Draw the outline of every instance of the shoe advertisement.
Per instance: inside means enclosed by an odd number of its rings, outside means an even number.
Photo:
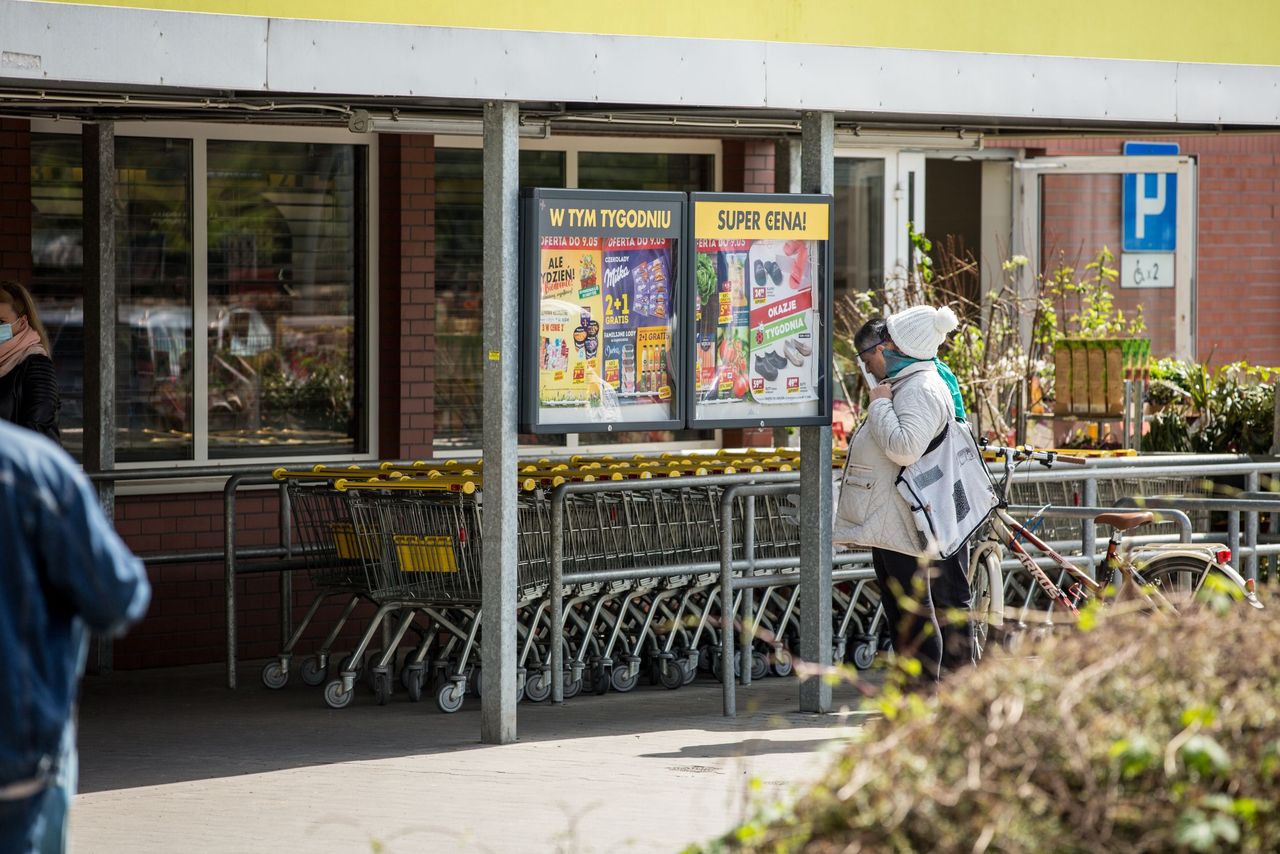
[[[750,309],[751,374],[750,379],[752,398],[760,402],[817,400],[817,361],[814,357],[816,320],[812,284],[817,277],[813,241],[792,240],[788,241],[760,241],[753,243],[749,257],[752,274]]]
[[[694,339],[693,422],[700,426],[829,423],[829,333],[825,327],[830,309],[830,283],[825,264],[830,234],[830,202],[823,196],[749,196],[738,194],[693,194]]]

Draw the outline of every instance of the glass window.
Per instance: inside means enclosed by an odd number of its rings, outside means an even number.
[[[211,459],[279,453],[279,444],[293,445],[314,453],[352,453],[363,445],[358,353],[360,339],[357,307],[364,283],[362,262],[363,183],[355,146],[210,140],[208,144],[209,450]]]
[[[363,397],[361,301],[365,286],[364,146],[120,137],[116,141],[117,189],[117,460],[193,460],[204,448],[212,459],[295,453],[351,453],[366,449]],[[63,401],[60,420],[67,449],[79,454],[83,444],[83,234],[81,139],[74,135],[32,134],[33,290],[49,330]],[[203,342],[194,337],[193,223],[208,222],[208,330]],[[193,145],[207,144],[208,210],[193,212]],[[195,347],[208,346],[207,400],[195,400]],[[209,434],[195,436],[196,410],[207,406]]]
[[[603,152],[582,152],[578,157],[579,189],[680,191],[687,192],[715,190],[715,157],[708,154]]]
[[[436,365],[434,446],[439,450],[480,448],[482,427],[482,210],[483,174],[481,149],[440,149],[436,153]],[[565,153],[557,151],[521,151],[519,156],[520,186],[558,188],[565,186]],[[521,436],[521,443],[563,444],[563,436]]]
[[[193,302],[191,271],[191,143],[187,140],[120,138],[116,146],[117,191],[116,258],[117,315],[116,344],[116,456],[119,461],[193,458],[193,393],[192,334]]]
[[[32,225],[32,293],[50,338],[62,403],[59,420],[63,446],[79,458],[83,446],[83,408],[84,348],[82,318],[83,233],[81,143],[80,136],[33,134],[31,143]]]
[[[850,293],[881,288],[884,283],[884,198],[885,168],[884,160],[879,158],[837,158],[835,162],[835,204],[834,291],[837,305]]]

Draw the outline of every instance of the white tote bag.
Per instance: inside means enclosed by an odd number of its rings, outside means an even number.
[[[902,468],[895,485],[911,511],[927,549],[944,560],[955,555],[998,505],[998,497],[972,432],[965,422],[950,419],[946,428],[932,442],[918,461]]]

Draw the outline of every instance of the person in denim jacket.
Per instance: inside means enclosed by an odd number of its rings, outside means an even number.
[[[77,689],[86,656],[88,631],[113,637],[144,616],[151,592],[142,564],[121,541],[100,508],[95,492],[69,455],[41,435],[0,421],[0,651],[5,665],[0,669],[0,853],[57,852],[65,850],[66,812],[76,784],[77,763],[74,722]]]

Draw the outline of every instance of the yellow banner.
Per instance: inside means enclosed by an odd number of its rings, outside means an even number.
[[[1069,6],[1020,0],[919,0],[906,15],[901,5],[883,0],[807,0],[780,4],[775,0],[654,0],[648,3],[601,3],[590,0],[493,0],[483,3],[460,3],[455,0],[375,0],[359,4],[344,0],[93,0],[58,0],[81,5],[99,5],[269,17],[548,32],[813,43],[825,45],[1239,64],[1280,65],[1280,4],[1255,0],[1126,0],[1079,0]]]
[[[694,218],[694,239],[770,239],[793,240],[827,240],[829,236],[829,205],[814,203],[700,201],[695,203]]]

